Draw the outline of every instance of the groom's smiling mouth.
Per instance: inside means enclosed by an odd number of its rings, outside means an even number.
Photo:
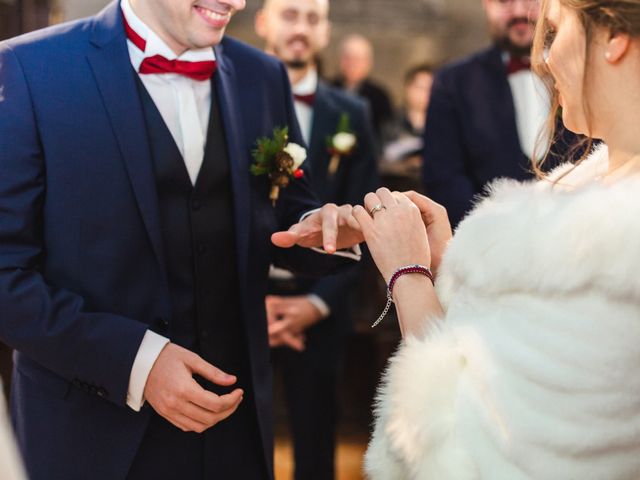
[[[221,12],[217,12],[209,8],[200,5],[196,5],[193,7],[200,16],[204,21],[215,28],[225,28],[228,24],[231,18],[231,11]]]

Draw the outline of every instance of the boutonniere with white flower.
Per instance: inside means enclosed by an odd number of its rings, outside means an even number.
[[[329,175],[334,176],[338,169],[342,157],[348,156],[352,154],[357,144],[357,138],[351,130],[349,115],[344,112],[341,116],[338,124],[336,133],[332,136],[327,138],[327,145],[331,158],[328,169]]]
[[[271,182],[271,187],[269,197],[274,207],[279,197],[280,189],[288,186],[292,178],[300,178],[304,177],[304,172],[300,167],[307,157],[307,152],[303,147],[295,143],[288,143],[288,128],[274,128],[273,138],[263,137],[256,141],[256,148],[251,152],[255,162],[251,167],[251,173],[256,176],[267,175]]]

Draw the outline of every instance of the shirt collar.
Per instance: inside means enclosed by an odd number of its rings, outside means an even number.
[[[305,76],[299,82],[292,86],[292,90],[293,94],[298,95],[311,95],[316,93],[319,81],[317,70],[315,68],[311,68]]]
[[[141,51],[128,39],[130,57],[133,66],[137,72],[144,58],[160,55],[169,60],[178,60],[194,62],[205,61],[215,61],[215,53],[213,48],[207,48],[192,50],[187,50],[178,57],[165,42],[134,13],[129,0],[121,0],[121,6],[124,17],[129,25],[146,43],[146,47],[144,52]]]

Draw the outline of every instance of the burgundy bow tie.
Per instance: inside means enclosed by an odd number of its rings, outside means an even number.
[[[303,103],[310,107],[313,107],[315,100],[315,94],[301,95],[295,94],[293,95],[295,100]]]
[[[514,74],[520,71],[525,70],[530,70],[531,66],[531,62],[529,57],[517,57],[511,56],[507,65],[507,71],[509,75]]]
[[[202,61],[194,62],[178,60],[170,60],[160,55],[144,58],[139,68],[139,74],[161,74],[172,73],[182,75],[197,81],[202,81],[209,80],[216,71],[217,65],[217,61]],[[146,48],[146,42],[128,23],[123,13],[124,26],[128,38],[138,49],[144,52]]]

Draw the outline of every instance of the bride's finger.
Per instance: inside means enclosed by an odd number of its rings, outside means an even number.
[[[360,229],[365,237],[365,239],[369,237],[374,228],[373,220],[367,210],[366,210],[362,206],[358,205],[353,208],[352,216],[359,225]]]
[[[406,195],[401,192],[395,191],[392,194],[394,198],[397,202],[399,204],[403,204],[405,205],[410,204],[415,205]]]
[[[379,196],[375,193],[369,193],[365,196],[364,203],[364,207],[368,213],[369,212],[376,206],[379,205],[384,205],[382,201]]]
[[[360,225],[356,219],[353,214],[353,208],[352,210],[352,214],[348,217],[347,221],[347,225],[351,228],[357,231],[362,232],[362,229]]]
[[[376,194],[380,199],[383,205],[390,207],[398,203],[391,191],[385,187],[377,189]]]
[[[402,193],[419,208],[423,216],[430,222],[437,218],[447,218],[447,213],[445,208],[429,198],[414,191],[408,191]]]

